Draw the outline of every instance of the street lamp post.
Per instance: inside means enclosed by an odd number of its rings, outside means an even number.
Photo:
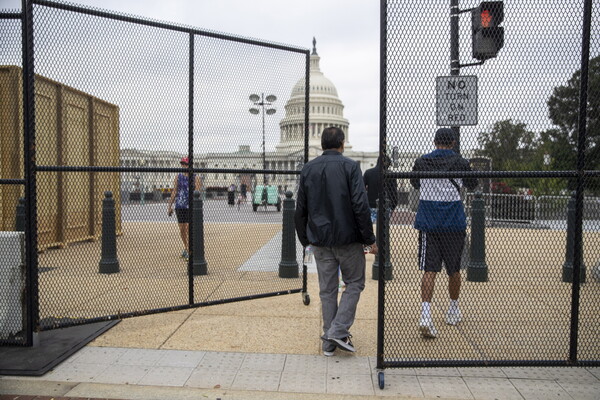
[[[140,194],[141,196],[140,201],[140,205],[144,205],[145,201],[145,196],[144,179],[144,175],[142,171],[140,174],[139,182],[140,180]],[[140,160],[140,166],[143,167],[145,166],[145,160]]]
[[[259,114],[262,109],[262,151],[263,171],[267,170],[266,169],[266,159],[265,136],[265,113],[268,115],[274,115],[277,109],[269,107],[278,99],[275,95],[269,95],[265,97],[263,92],[260,96],[256,94],[251,94],[249,98],[255,107],[250,108],[249,111],[251,114],[255,115]],[[263,184],[266,188],[267,180],[266,173],[263,172]],[[257,107],[261,107],[260,111]],[[267,108],[265,111],[265,105]]]

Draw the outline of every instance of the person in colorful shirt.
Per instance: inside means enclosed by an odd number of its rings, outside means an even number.
[[[168,204],[167,213],[170,217],[173,213],[173,203],[175,203],[175,211],[180,231],[180,235],[184,245],[184,249],[181,254],[182,258],[188,259],[189,255],[189,223],[190,219],[189,206],[189,174],[187,173],[180,173],[175,177],[171,194]],[[201,190],[201,182],[198,175],[194,175],[194,190]],[[183,157],[180,162],[181,166],[186,169],[189,165],[189,161],[188,157]]]
[[[444,263],[449,279],[448,287],[450,302],[446,317],[447,324],[455,325],[463,319],[458,304],[461,282],[460,265],[466,234],[466,217],[460,191],[462,185],[473,191],[478,182],[476,178],[451,178],[425,179],[411,178],[411,185],[421,191],[414,226],[419,232],[419,268],[424,271],[421,284],[422,308],[419,329],[423,336],[435,338],[438,334],[433,322],[431,306],[436,276]],[[441,128],[436,131],[434,140],[435,150],[418,158],[413,167],[413,171],[471,171],[469,162],[454,151],[455,141],[454,132],[448,128]]]

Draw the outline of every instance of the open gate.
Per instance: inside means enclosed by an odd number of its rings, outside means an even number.
[[[59,2],[26,1],[23,11],[1,13],[0,26],[4,51],[0,57],[0,95],[2,99],[2,164],[0,184],[3,231],[15,231],[15,212],[20,206],[24,234],[16,235],[20,247],[12,276],[1,275],[2,286],[18,285],[15,298],[24,312],[5,317],[7,326],[18,326],[0,338],[0,343],[32,345],[33,332],[112,319],[290,293],[306,292],[306,271],[301,271],[301,247],[287,244],[287,260],[282,260],[282,225],[287,191],[294,191],[300,165],[307,160],[309,50]],[[194,190],[186,192],[190,215],[187,228],[167,213],[169,200],[179,174],[194,174]],[[293,111],[298,142],[293,154],[274,150],[281,122]],[[114,215],[113,226],[105,236],[107,216]],[[189,249],[185,252],[184,237],[189,236]],[[113,242],[102,240],[112,232]],[[188,157],[189,165],[179,163]]]

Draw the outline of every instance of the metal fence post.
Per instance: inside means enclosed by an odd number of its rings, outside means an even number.
[[[25,198],[21,197],[18,202],[16,209],[15,231],[19,231],[24,232],[25,230],[25,216],[26,218],[25,210]]]
[[[575,222],[576,204],[576,194],[574,191],[567,205],[567,233],[565,255],[565,261],[562,268],[562,281],[570,283],[573,281],[574,256],[575,250],[575,245],[579,246],[581,248],[581,242],[575,243],[575,228],[576,220]],[[586,278],[586,268],[581,258],[580,269],[580,283],[584,283]],[[579,255],[582,255],[582,251],[580,251]]]
[[[102,234],[101,255],[101,259],[99,263],[99,273],[116,273],[120,271],[119,265],[119,261],[117,257],[115,219],[115,204],[112,192],[106,190],[102,205]]]
[[[485,203],[482,197],[482,193],[478,191],[475,194],[472,204],[472,216],[471,239],[471,248],[470,259],[467,270],[467,280],[475,282],[488,282],[488,269],[485,258],[486,258],[485,245]]]
[[[200,193],[197,189],[193,194],[193,232],[192,265],[193,275],[208,275],[207,266],[207,262],[205,259],[204,236],[203,227],[203,202],[200,196]]]
[[[293,194],[290,190],[285,193],[286,198],[283,201],[282,224],[282,248],[281,261],[279,264],[279,271],[278,273],[280,278],[298,278],[298,264],[296,258],[296,248],[295,225],[294,218],[295,206],[295,202],[292,198]]]

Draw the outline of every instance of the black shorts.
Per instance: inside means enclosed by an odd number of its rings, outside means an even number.
[[[462,253],[464,247],[466,234],[464,231],[458,232],[427,232],[419,231],[419,249],[418,254],[419,262],[419,266],[421,270],[440,273],[443,261],[448,275],[451,275],[460,270]]]
[[[187,208],[176,208],[175,210],[178,223],[189,223],[189,209]]]

